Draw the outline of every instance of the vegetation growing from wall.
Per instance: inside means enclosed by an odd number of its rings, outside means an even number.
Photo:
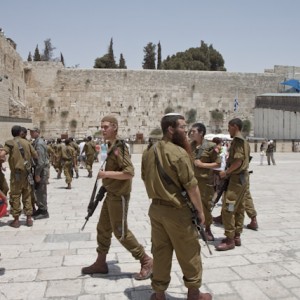
[[[242,121],[244,122],[243,123],[242,132],[244,136],[248,136],[251,130],[251,122],[247,119]]]
[[[190,109],[190,110],[186,112],[186,116],[187,118],[186,122],[189,124],[196,122],[197,111],[194,109]]]
[[[166,114],[174,112],[174,108],[171,106],[169,106],[165,109],[164,113]]]
[[[216,109],[212,111],[211,112],[211,118],[216,122],[222,122],[224,117],[223,113],[217,109]]]
[[[158,127],[154,129],[150,132],[150,136],[157,136],[162,135],[162,131],[160,127],[159,129]]]

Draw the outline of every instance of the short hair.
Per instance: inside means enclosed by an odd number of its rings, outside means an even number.
[[[168,130],[169,125],[170,126],[174,128],[176,128],[178,124],[177,121],[180,119],[184,120],[185,119],[184,116],[183,116],[179,114],[166,114],[161,120],[161,127],[163,134],[166,134]]]
[[[90,137],[89,135],[87,138],[88,141],[91,141],[92,139],[91,135]]]
[[[206,134],[206,128],[204,124],[200,123],[194,123],[192,126],[192,128],[197,128],[197,130],[199,133],[202,132],[204,137]]]
[[[61,138],[57,138],[57,143],[61,143]]]
[[[64,143],[65,141],[65,145],[69,145],[70,143],[70,139],[68,138],[66,139],[65,139]]]
[[[11,133],[13,137],[16,137],[20,135],[21,131],[21,126],[17,125],[14,125],[11,130]]]
[[[236,125],[239,129],[241,132],[243,125],[243,124],[242,120],[238,118],[233,118],[235,119],[231,119],[228,124],[231,126],[232,126]]]
[[[213,142],[217,145],[221,144],[222,143],[222,139],[218,137],[214,137],[212,140],[212,142]]]

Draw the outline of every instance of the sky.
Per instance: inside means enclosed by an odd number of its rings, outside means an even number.
[[[112,37],[115,59],[118,64],[121,52],[129,69],[136,70],[142,69],[144,54],[144,47],[150,42],[157,45],[160,41],[162,50],[162,59],[193,47],[199,47],[202,41],[218,50],[225,60],[225,66],[228,72],[263,73],[265,69],[273,69],[274,65],[300,66],[300,45],[299,36],[300,20],[299,16],[300,6],[299,0],[161,0],[53,0],[49,1],[41,0],[1,0],[0,9],[0,25],[6,36],[12,39],[17,45],[17,50],[23,59],[27,60],[29,52],[33,54],[37,44],[42,54],[45,39],[51,39],[51,43],[55,48],[53,57],[59,57],[63,54],[66,67],[93,68],[96,57],[101,57],[107,53],[109,44]]]

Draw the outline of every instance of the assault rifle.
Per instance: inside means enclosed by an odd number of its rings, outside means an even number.
[[[195,208],[193,204],[190,200],[186,192],[185,191],[181,193],[185,199],[186,202],[192,213],[192,222],[195,226],[198,232],[202,239],[205,243],[207,247],[210,254],[211,256],[212,254],[211,249],[210,249],[205,231],[203,226],[201,223],[201,221],[198,216],[198,212]]]
[[[223,180],[223,183],[220,189],[217,194],[216,198],[212,201],[211,212],[213,209],[219,201],[225,191],[227,191],[227,190],[229,183],[229,177],[228,177]]]
[[[89,219],[93,214],[98,205],[99,202],[104,198],[106,191],[105,187],[103,186],[101,186],[97,194],[96,198],[95,199],[95,194],[97,189],[97,185],[95,184],[88,206],[87,211],[88,213],[84,220],[86,220],[82,228],[80,229],[83,231],[85,227],[85,226]]]

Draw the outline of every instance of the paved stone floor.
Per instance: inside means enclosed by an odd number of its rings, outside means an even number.
[[[128,252],[114,239],[108,256],[109,272],[108,276],[81,276],[80,268],[94,262],[96,255],[96,225],[100,206],[87,224],[85,230],[81,231],[95,178],[87,178],[87,170],[80,170],[80,179],[74,179],[72,190],[66,190],[64,179],[59,180],[55,179],[55,171],[51,168],[51,179],[48,187],[49,219],[35,221],[31,228],[25,226],[25,219],[22,215],[22,226],[17,230],[6,225],[11,216],[0,219],[0,299],[58,299],[99,300],[148,299],[151,293],[150,280],[142,281],[134,281],[133,274],[140,269],[139,262],[134,260]],[[208,251],[201,240],[203,264],[203,285],[200,290],[211,292],[216,300],[231,300],[300,299],[300,153],[275,153],[276,166],[259,165],[259,155],[255,154],[250,166],[254,172],[251,176],[251,190],[258,213],[259,231],[245,229],[242,236],[242,246],[226,252],[217,252],[211,243],[213,255],[209,255]],[[130,227],[140,242],[145,245],[146,250],[150,253],[150,223],[147,215],[149,204],[143,184],[140,178],[140,163],[141,155],[133,155],[133,160],[136,170],[128,219]],[[167,299],[186,299],[186,289],[183,285],[182,274],[174,255],[171,281],[168,291]],[[218,242],[224,236],[222,227],[213,226],[212,229]],[[220,213],[220,206],[213,211],[214,217]],[[97,163],[94,167],[94,175],[101,164]],[[245,223],[250,222],[246,216]]]

